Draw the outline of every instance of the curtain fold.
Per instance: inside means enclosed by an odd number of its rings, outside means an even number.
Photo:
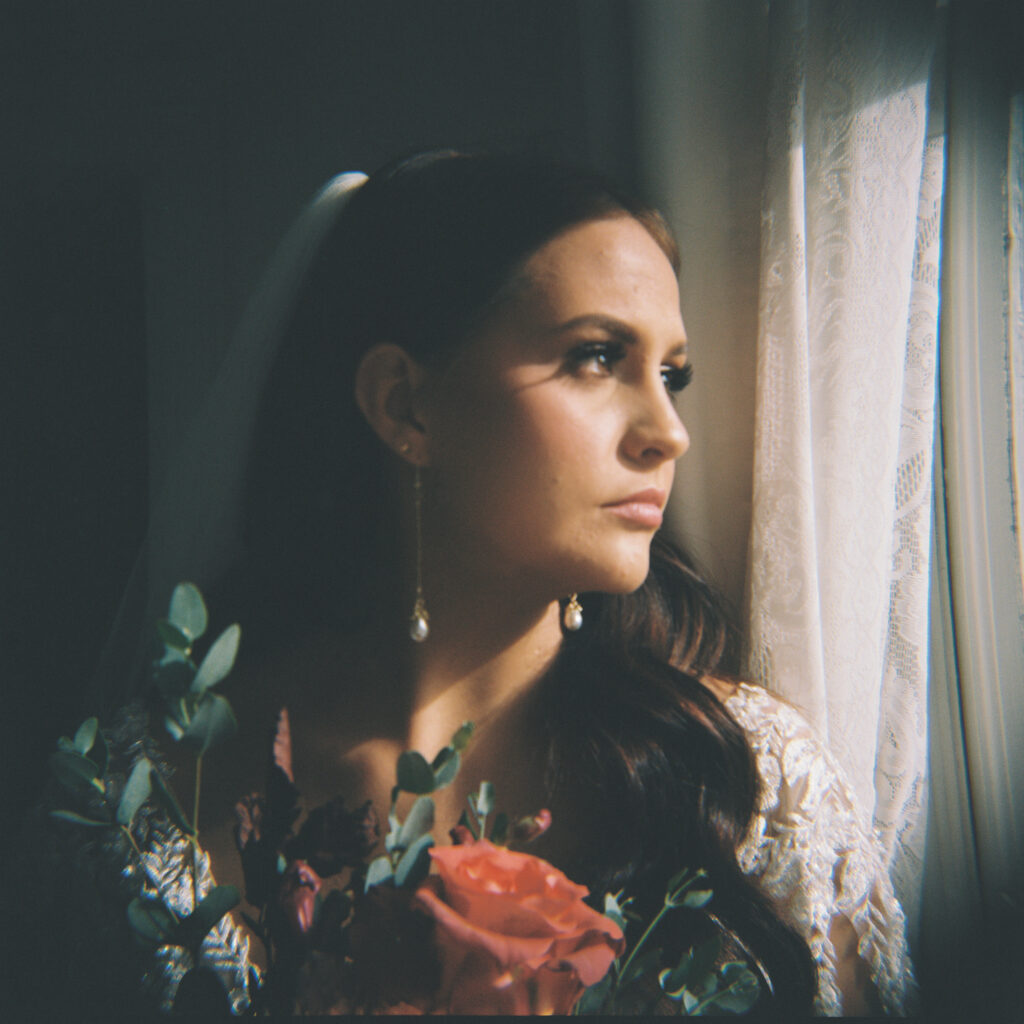
[[[901,899],[913,922],[918,901],[923,845],[927,720],[928,600],[939,251],[944,159],[941,138],[928,139],[928,86],[937,39],[934,3],[889,4],[785,0],[771,5],[771,76],[762,231],[753,500],[749,569],[749,673],[805,710],[847,769],[864,807],[873,808]]]
[[[945,1006],[963,997],[965,975],[987,996],[998,991],[1018,1012],[1024,988],[1019,968],[1024,949],[1024,556],[1021,549],[1021,481],[1024,458],[1024,274],[1020,245],[1024,228],[1024,83],[1011,81],[1021,51],[1012,38],[1024,39],[1024,19],[1018,7],[994,5],[983,7],[953,5],[950,38],[948,182],[942,282],[940,499],[937,508],[939,559],[948,569],[936,578],[935,650],[944,653],[933,669],[932,793],[923,928],[931,986]]]

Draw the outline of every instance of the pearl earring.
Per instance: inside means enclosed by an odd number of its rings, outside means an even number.
[[[416,466],[414,472],[414,497],[416,550],[415,554],[416,586],[414,607],[410,619],[409,634],[412,640],[418,643],[426,640],[429,634],[429,618],[423,593],[422,580],[422,484],[420,467]]]
[[[563,614],[563,622],[566,629],[573,632],[577,631],[582,627],[583,621],[582,607],[579,600],[577,593],[572,593],[570,597]]]

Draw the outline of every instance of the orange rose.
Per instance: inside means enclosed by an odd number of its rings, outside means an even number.
[[[435,938],[442,965],[442,977],[433,1012],[456,1014],[568,1014],[584,989],[602,979],[625,945],[620,927],[582,902],[589,891],[569,880],[562,872],[537,857],[496,847],[486,840],[429,851],[440,873],[427,879],[417,891],[415,902],[435,919]]]

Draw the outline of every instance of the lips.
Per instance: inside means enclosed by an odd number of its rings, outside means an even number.
[[[640,527],[656,529],[661,526],[663,517],[662,512],[667,496],[666,492],[658,488],[648,488],[615,502],[608,503],[602,506],[622,520]]]

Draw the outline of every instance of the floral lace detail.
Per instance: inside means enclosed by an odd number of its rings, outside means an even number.
[[[761,688],[743,684],[724,703],[748,735],[763,783],[758,809],[737,855],[742,870],[756,879],[790,923],[805,938],[817,965],[819,987],[814,1010],[822,1015],[842,1014],[842,995],[838,986],[836,954],[828,934],[835,918],[844,916],[857,932],[859,957],[865,962],[886,1013],[899,1014],[909,1011],[916,989],[905,937],[905,920],[883,861],[881,847],[840,766],[817,738],[810,725],[797,710]]]

